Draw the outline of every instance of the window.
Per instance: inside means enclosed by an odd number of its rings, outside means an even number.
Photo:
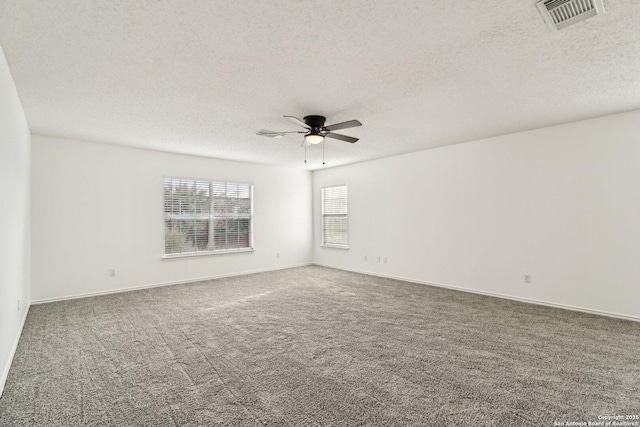
[[[322,245],[326,246],[342,248],[348,248],[348,226],[347,203],[347,185],[334,186],[322,188]]]
[[[164,187],[165,255],[217,253],[252,250],[252,186],[247,184],[176,178],[164,178]]]

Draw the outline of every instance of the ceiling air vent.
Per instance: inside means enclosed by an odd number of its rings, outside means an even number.
[[[559,30],[591,17],[600,14],[604,13],[604,9],[603,0],[544,0],[537,3],[539,9],[549,28],[553,31]]]

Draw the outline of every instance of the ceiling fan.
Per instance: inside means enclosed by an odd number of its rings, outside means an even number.
[[[289,134],[304,134],[305,140],[311,144],[318,144],[322,142],[325,137],[336,139],[351,143],[355,143],[359,139],[333,132],[336,130],[344,129],[363,125],[357,120],[352,120],[334,124],[327,126],[324,125],[326,117],[317,115],[310,115],[301,120],[293,116],[284,116],[284,117],[305,128],[305,131],[295,131],[277,132],[265,130],[260,130],[257,135],[275,138],[279,138]]]

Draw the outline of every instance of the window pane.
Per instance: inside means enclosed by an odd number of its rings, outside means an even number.
[[[334,217],[328,216],[323,217],[323,241],[325,244],[346,245],[348,244],[348,230],[347,223],[348,225],[347,216],[336,216]]]
[[[165,252],[171,254],[249,248],[251,243],[252,197],[252,185],[177,178],[164,178]],[[214,233],[210,237],[210,229]]]
[[[240,218],[239,221],[238,231],[239,235],[238,240],[238,248],[246,247],[250,247],[250,218]]]
[[[221,250],[228,249],[232,247],[229,240],[229,231],[230,227],[229,220],[225,218],[219,218],[214,220],[215,222],[215,250]]]
[[[195,249],[193,243],[189,238],[188,228],[183,220],[165,220],[165,253],[170,254],[174,253],[193,252]]]
[[[323,203],[323,214],[329,215],[334,214],[347,215],[347,186],[340,186],[338,187],[331,187],[322,189],[323,193],[322,195]]]
[[[348,243],[347,187],[347,185],[340,186],[328,187],[322,189],[322,244],[337,245],[347,247]]]

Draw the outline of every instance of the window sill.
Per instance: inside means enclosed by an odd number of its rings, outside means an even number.
[[[337,249],[348,250],[349,248],[349,246],[343,245],[336,245],[324,244],[319,245],[322,247]]]
[[[236,249],[213,251],[192,252],[188,253],[166,254],[162,256],[162,259],[172,259],[192,257],[210,256],[221,255],[225,255],[243,253],[250,253],[256,250],[253,248],[243,248],[241,249]]]

